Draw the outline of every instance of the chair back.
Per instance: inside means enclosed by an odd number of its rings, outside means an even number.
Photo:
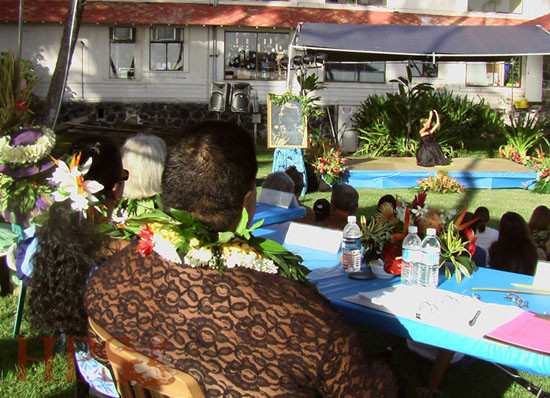
[[[203,398],[204,395],[197,381],[190,375],[167,365],[155,359],[146,356],[133,350],[116,339],[90,318],[88,318],[90,326],[99,337],[105,341],[105,351],[111,366],[119,394],[123,398],[162,398],[166,397],[171,398]]]

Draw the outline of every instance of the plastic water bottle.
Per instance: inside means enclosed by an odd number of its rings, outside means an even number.
[[[408,234],[404,239],[402,245],[402,263],[401,280],[404,285],[417,285],[418,263],[421,262],[421,240],[417,233],[417,226],[408,226]]]
[[[343,238],[342,247],[343,251],[342,260],[342,265],[345,272],[353,272],[360,271],[361,265],[361,231],[356,222],[356,216],[348,216],[348,222],[343,230]]]
[[[437,287],[438,283],[439,271],[440,245],[436,235],[436,230],[433,228],[428,228],[426,232],[426,236],[422,241],[421,245],[422,257],[422,261],[419,265],[418,280],[419,284],[426,287]]]

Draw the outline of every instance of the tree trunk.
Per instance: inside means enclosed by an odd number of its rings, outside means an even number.
[[[66,75],[68,75],[75,46],[78,39],[78,35],[85,4],[85,0],[71,0],[69,10],[66,17],[57,60],[45,101],[42,117],[44,125],[51,128],[55,127],[58,111],[62,102],[65,88],[66,79]],[[73,12],[74,14],[74,25],[73,22]]]

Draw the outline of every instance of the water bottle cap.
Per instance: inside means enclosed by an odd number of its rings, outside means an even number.
[[[417,226],[412,225],[408,227],[408,232],[411,233],[417,233],[418,229]]]
[[[428,228],[426,231],[427,235],[431,235],[435,236],[436,234],[436,229],[434,228]]]
[[[352,215],[349,215],[347,219],[348,223],[355,223],[356,221],[356,216]]]

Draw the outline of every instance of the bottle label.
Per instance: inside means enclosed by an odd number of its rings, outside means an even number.
[[[361,239],[360,237],[354,238],[356,237],[344,237],[343,240],[342,244],[342,248],[348,250],[353,250],[360,249],[361,245]]]
[[[408,263],[412,262],[411,261],[411,257],[412,251],[408,249],[403,249],[402,254],[402,260]]]
[[[427,265],[439,265],[439,258],[440,256],[438,252],[426,252],[428,253],[424,253],[424,263]]]

